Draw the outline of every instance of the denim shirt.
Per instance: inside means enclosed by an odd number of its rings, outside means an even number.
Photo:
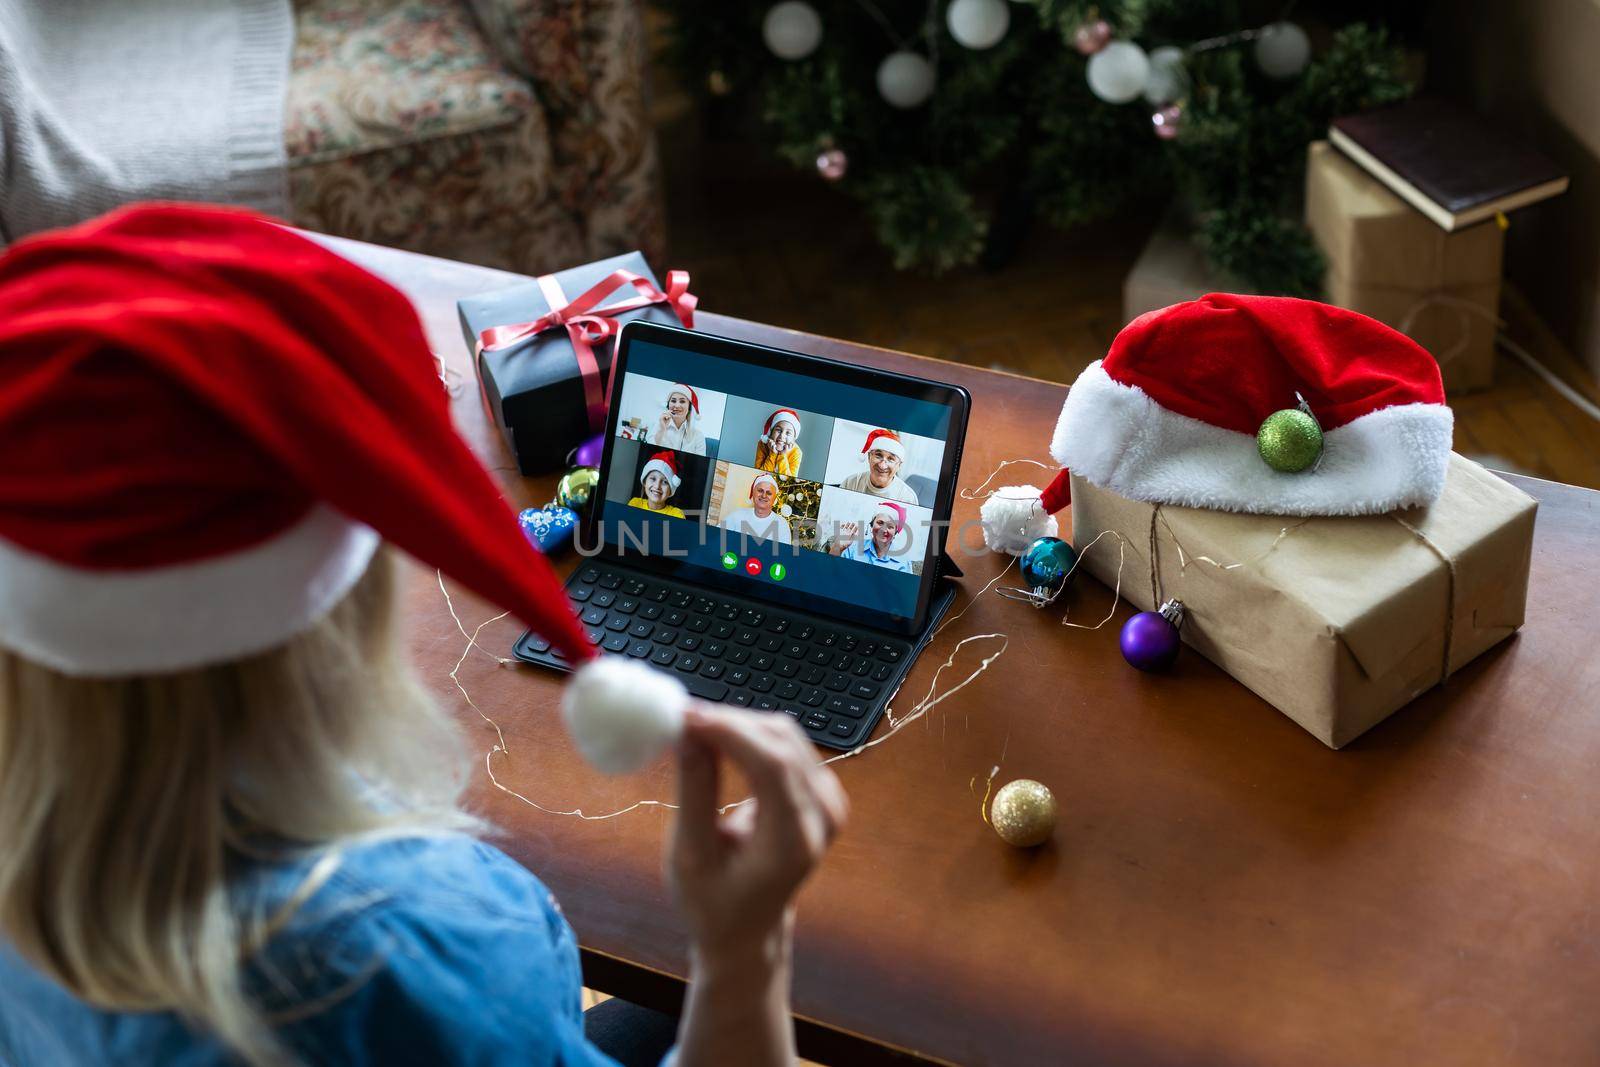
[[[244,968],[246,991],[279,1023],[278,1034],[304,1064],[571,1065],[615,1064],[583,1038],[579,957],[574,936],[551,894],[535,877],[500,851],[466,836],[450,834],[375,842],[348,849],[334,874]],[[84,1005],[0,943],[0,1065],[145,1064],[197,1067],[236,1062],[214,1039],[192,1031],[171,1012],[108,1012]],[[235,905],[269,916],[299,887],[313,862],[252,866],[235,881]]]

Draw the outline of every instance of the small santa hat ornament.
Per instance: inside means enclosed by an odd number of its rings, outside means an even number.
[[[693,412],[698,415],[700,411],[697,393],[688,385],[681,383],[674,383],[669,390],[668,397],[677,394],[685,396],[689,401]]]
[[[862,456],[868,456],[874,449],[898,456],[903,462],[906,457],[904,446],[898,434],[891,430],[879,428],[873,430],[868,434],[862,449]]]
[[[662,475],[668,482],[673,492],[677,491],[681,484],[681,480],[675,455],[669,451],[660,451],[651,456],[642,469],[640,475],[641,482],[653,471]]]
[[[1408,337],[1362,314],[1312,301],[1276,297],[1212,294],[1138,317],[1119,333],[1105,358],[1090,365],[1071,387],[1051,443],[1051,456],[1065,468],[1042,496],[1042,507],[1053,513],[1070,502],[1068,471],[1130,499],[1217,510],[1284,515],[1369,515],[1434,502],[1443,488],[1454,425],[1435,359]]]
[[[524,537],[497,486],[455,431],[433,358],[415,311],[396,289],[312,241],[256,215],[224,208],[154,205],[124,209],[74,227],[24,239],[0,256],[0,537],[0,646],[64,674],[86,677],[141,677],[229,661],[274,648],[311,626],[351,591],[383,539],[524,620],[577,666],[566,714],[581,751],[617,770],[637,765],[677,735],[687,697],[678,684],[631,663],[596,657],[547,561]]]
[[[764,425],[763,432],[763,437],[769,436],[775,425],[787,421],[793,428],[794,432],[797,437],[801,431],[801,422],[797,413],[791,409],[777,409],[769,416]]]
[[[999,487],[980,506],[980,523],[986,547],[993,551],[1022,555],[1038,538],[1058,536],[1058,524],[1056,518],[1046,510],[1041,501],[1041,490],[1035,485]]]

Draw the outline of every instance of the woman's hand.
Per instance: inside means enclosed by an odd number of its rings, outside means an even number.
[[[860,534],[860,527],[858,523],[851,521],[846,521],[838,525],[835,536],[829,546],[829,552],[834,555],[840,555],[851,545],[855,544]]]
[[[670,850],[670,876],[699,961],[706,964],[747,955],[786,931],[793,895],[816,866],[846,819],[849,802],[835,774],[821,763],[802,731],[786,716],[720,710],[697,704],[688,709],[680,752],[679,811]],[[717,811],[720,759],[727,758],[747,778],[754,798],[720,816]]]
[[[659,417],[657,427],[658,433],[665,434],[672,426],[672,417],[669,411],[663,410]]]

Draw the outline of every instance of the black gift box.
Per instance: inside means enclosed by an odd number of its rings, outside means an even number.
[[[577,358],[566,328],[558,326],[502,349],[478,353],[477,373],[488,410],[500,426],[523,474],[536,474],[562,469],[571,450],[604,428],[591,426],[585,391]],[[469,349],[474,351],[483,329],[534,321],[551,309],[540,283],[533,281],[458,301],[458,312]],[[641,253],[636,251],[554,273],[553,277],[570,303],[619,269],[629,270],[661,288]],[[619,325],[635,319],[681,325],[669,305],[660,303],[609,316]],[[593,345],[603,384],[608,383],[614,340]],[[601,304],[611,304],[637,295],[630,285],[606,295]]]

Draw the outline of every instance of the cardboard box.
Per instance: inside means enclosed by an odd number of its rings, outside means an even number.
[[[1106,529],[1126,538],[1122,594],[1143,610],[1152,610],[1151,549],[1154,525],[1155,570],[1162,597],[1181,599],[1186,609],[1182,640],[1332,748],[1342,747],[1517,629],[1523,622],[1536,504],[1528,495],[1459,455],[1452,455],[1443,493],[1433,506],[1368,517],[1273,517],[1164,506],[1129,500],[1072,476],[1073,543],[1081,549]],[[1108,540],[1084,555],[1083,566],[1109,586],[1116,585],[1118,553]]]
[[[1502,270],[1504,232],[1492,221],[1451,233],[1444,231],[1324,140],[1309,147],[1306,192],[1306,222],[1329,264],[1324,286],[1327,301],[1368,315],[1409,334],[1439,360],[1447,394],[1456,394],[1492,385],[1495,329]]]
[[[1142,314],[1194,299],[1212,292],[1253,294],[1255,290],[1213,267],[1193,239],[1192,228],[1183,212],[1175,208],[1170,210],[1149,240],[1125,279],[1123,289],[1123,322],[1127,323]]]
[[[592,424],[582,374],[566,329],[555,327],[508,348],[480,354],[477,362],[480,384],[491,419],[499,425],[524,475],[561,470],[571,449],[604,429]],[[458,301],[458,312],[469,350],[475,349],[482,330],[536,319],[551,309],[542,287],[534,281]],[[636,251],[555,273],[554,279],[570,302],[620,268],[631,271],[660,286],[641,253]],[[612,315],[618,324],[637,319],[681,325],[675,313],[664,303]],[[602,384],[608,381],[614,343],[593,346]],[[605,304],[633,295],[631,290],[619,289]]]

